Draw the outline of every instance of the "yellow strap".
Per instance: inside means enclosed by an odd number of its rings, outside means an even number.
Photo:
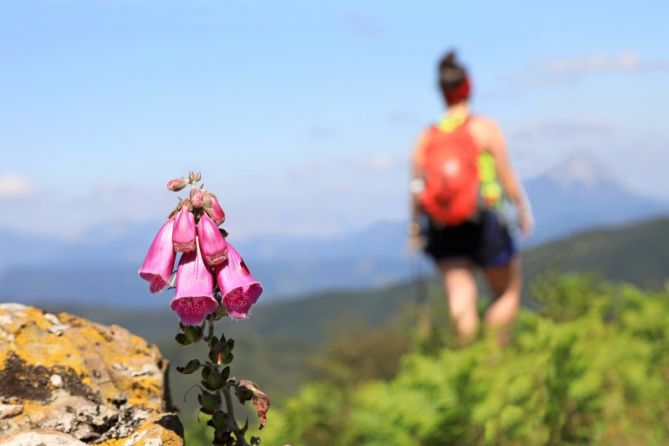
[[[502,202],[502,196],[503,192],[497,177],[497,172],[495,159],[489,152],[481,151],[478,157],[478,166],[480,186],[480,193],[486,205],[490,207],[498,207]],[[465,123],[468,117],[468,114],[456,114],[454,115],[444,114],[440,120],[437,126],[441,131],[448,133],[452,132]]]
[[[451,133],[452,132],[459,127],[464,124],[468,117],[468,114],[462,114],[452,115],[444,114],[442,118],[437,125],[440,130],[447,133]]]

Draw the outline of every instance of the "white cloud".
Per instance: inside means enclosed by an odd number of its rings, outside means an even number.
[[[26,197],[32,195],[34,191],[34,189],[30,181],[20,174],[10,173],[5,174],[0,174],[0,198],[17,198]]]
[[[385,153],[380,153],[371,156],[371,157],[363,161],[362,166],[366,169],[373,172],[386,172],[391,170],[395,168],[397,164],[395,158],[391,154]]]
[[[561,120],[559,121],[528,122],[511,129],[508,133],[510,138],[519,140],[526,139],[565,138],[594,137],[605,137],[612,136],[617,131],[616,127],[613,123],[602,120]]]
[[[554,73],[574,76],[578,76],[599,71],[635,71],[645,67],[645,65],[638,54],[634,52],[626,52],[615,56],[594,54],[579,58],[566,59],[549,61],[544,64],[545,69]]]
[[[585,76],[597,73],[616,72],[669,71],[669,61],[665,60],[650,61],[643,59],[637,52],[629,51],[615,55],[599,54],[591,54],[578,57],[546,60],[533,63],[509,79],[512,83],[525,86],[529,84],[541,85],[546,84],[551,84],[579,79]]]
[[[138,185],[118,185],[107,183],[84,188],[80,190],[67,192],[56,188],[34,191],[28,182],[14,179],[7,181],[8,175],[0,176],[0,199],[10,199],[30,195],[30,200],[17,200],[11,203],[15,215],[28,215],[32,218],[8,218],[0,221],[0,229],[8,229],[24,232],[54,236],[73,240],[82,237],[92,228],[97,228],[102,238],[123,232],[128,223],[143,223],[149,221],[161,221],[176,202],[176,197],[162,188],[145,188]]]
[[[373,154],[348,158],[331,158],[309,159],[289,169],[288,174],[291,177],[297,177],[305,179],[317,179],[321,182],[334,179],[339,180],[343,179],[349,181],[351,176],[359,177],[371,174],[382,174],[396,170],[402,165],[394,154],[386,152],[380,152]]]

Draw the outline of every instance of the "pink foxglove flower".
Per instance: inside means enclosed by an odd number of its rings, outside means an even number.
[[[178,213],[175,220],[173,236],[172,236],[174,251],[179,252],[191,252],[195,250],[196,229],[194,217],[188,206],[184,206]]]
[[[201,208],[204,206],[204,202],[205,198],[203,193],[199,188],[193,187],[190,192],[189,196],[192,204],[194,208]]]
[[[211,220],[207,214],[203,214],[200,218],[197,227],[198,240],[200,249],[203,257],[206,264],[210,266],[218,265],[224,262],[227,258],[227,243],[215,223]]]
[[[211,203],[211,209],[210,209],[213,221],[218,225],[224,222],[225,218],[225,214],[218,201],[215,195],[211,193],[210,197]]]
[[[238,397],[242,400],[250,399],[257,412],[260,423],[259,429],[262,429],[266,425],[267,417],[267,413],[270,408],[270,400],[266,394],[258,388],[257,384],[249,380],[240,380],[237,386],[236,390]]]
[[[188,183],[187,179],[181,178],[177,178],[170,180],[167,184],[167,186],[168,190],[173,191],[179,191],[183,189]]]
[[[221,292],[223,303],[227,311],[233,318],[240,319],[247,318],[250,307],[257,301],[263,290],[262,285],[254,279],[245,263],[242,259],[237,251],[228,243],[228,260],[222,265],[216,267],[216,273],[218,285]]]
[[[196,325],[202,323],[206,316],[217,310],[218,303],[213,296],[214,278],[202,259],[199,249],[183,254],[178,265],[176,280],[176,294],[170,304],[171,309],[176,312],[182,323],[188,325]]]
[[[140,277],[148,281],[150,285],[150,292],[155,293],[159,292],[167,285],[174,266],[175,256],[172,243],[173,229],[175,222],[174,218],[170,218],[160,229],[154,239],[149,249],[139,272]]]

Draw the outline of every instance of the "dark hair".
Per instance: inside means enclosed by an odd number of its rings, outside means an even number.
[[[450,51],[439,61],[438,72],[438,82],[441,92],[445,94],[461,86],[461,85],[467,78],[467,73],[465,68],[456,61],[456,54],[454,51]]]

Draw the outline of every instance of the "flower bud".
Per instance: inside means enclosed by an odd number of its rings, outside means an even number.
[[[207,265],[212,266],[222,264],[227,258],[227,243],[214,222],[207,214],[203,214],[200,219],[197,225],[197,234],[199,238],[199,243],[202,255]]]
[[[212,204],[211,207],[211,213],[213,221],[218,225],[224,222],[225,218],[225,213],[221,207],[215,195],[212,193],[210,199]]]
[[[191,201],[193,207],[196,208],[202,208],[204,205],[204,196],[201,190],[201,189],[195,187],[191,189],[190,194],[190,203]]]
[[[201,173],[199,172],[189,172],[189,181],[192,185],[193,184],[201,180]]]
[[[168,180],[167,186],[168,190],[173,191],[179,191],[183,189],[188,183],[188,181],[184,178],[176,178],[169,181]]]
[[[187,208],[183,207],[176,216],[172,238],[174,252],[191,252],[195,250],[196,246],[196,226],[193,214],[187,209]]]
[[[203,192],[205,198],[204,205],[205,210],[207,213],[218,226],[225,221],[225,214],[220,205],[215,195],[207,190]]]
[[[212,202],[211,198],[213,194],[211,192],[204,190],[203,193],[204,198],[204,202],[203,206],[206,210],[210,210],[212,206]]]
[[[188,199],[183,199],[181,200],[180,200],[177,206],[177,210],[179,211],[183,208],[185,208],[187,210],[192,211],[193,206],[192,205],[191,201]]]

